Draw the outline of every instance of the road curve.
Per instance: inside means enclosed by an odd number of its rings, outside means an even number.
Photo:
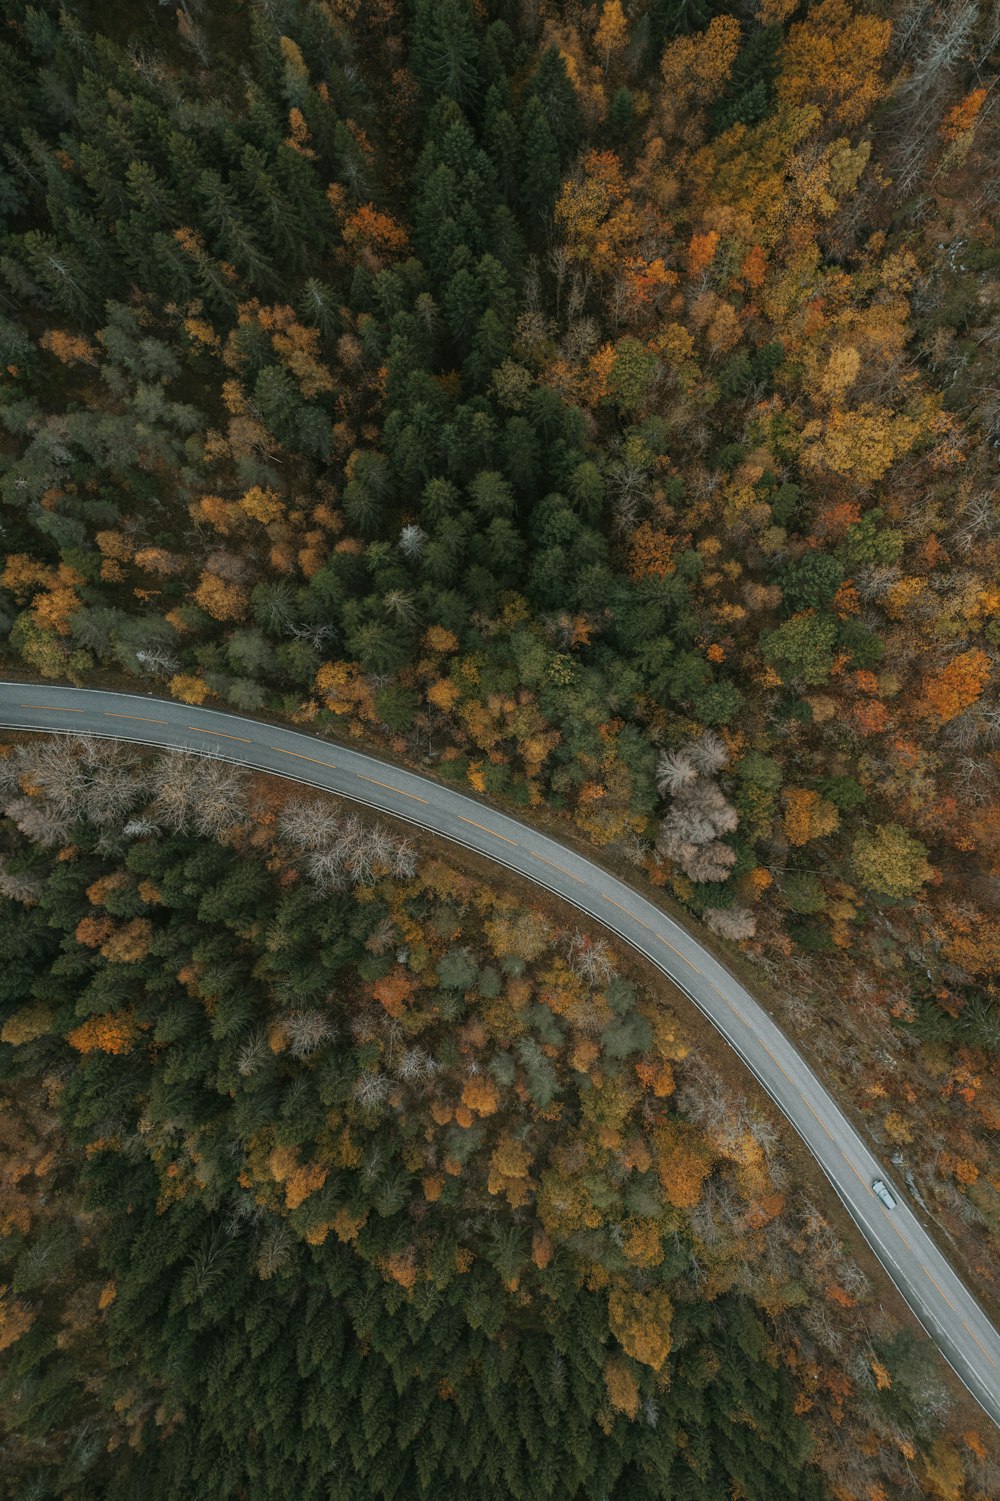
[[[691,934],[622,881],[550,837],[463,794],[348,747],[248,718],[145,696],[0,681],[0,728],[85,734],[212,754],[364,803],[454,841],[508,867],[571,903],[620,936],[665,974],[719,1029],[802,1137],[909,1306],[983,1409],[1000,1427],[1000,1335],[924,1229],[900,1192],[799,1053],[749,993]],[[881,1176],[898,1202],[890,1212],[872,1191],[871,1183]]]

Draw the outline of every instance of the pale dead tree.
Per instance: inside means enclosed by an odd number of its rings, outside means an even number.
[[[955,770],[956,779],[963,803],[972,806],[982,806],[990,802],[992,789],[990,785],[995,774],[995,769],[988,758],[965,755],[959,758]]]
[[[729,759],[729,751],[723,739],[713,731],[706,730],[686,747],[686,753],[698,772],[707,777],[712,777],[727,766]]]
[[[177,832],[185,828],[189,823],[196,796],[194,783],[196,758],[193,752],[179,751],[161,757],[154,768],[152,779],[153,805],[156,813],[168,827]]]
[[[736,852],[729,846],[720,842],[713,842],[699,845],[682,839],[662,827],[656,843],[657,852],[667,859],[680,866],[689,879],[700,882],[721,881],[727,878],[736,859]]]
[[[226,1235],[233,1238],[247,1229],[253,1229],[260,1225],[267,1212],[266,1207],[258,1203],[252,1192],[233,1193],[229,1206],[229,1212],[224,1226]]]
[[[386,1100],[389,1090],[389,1082],[385,1075],[378,1071],[366,1071],[357,1080],[354,1087],[354,1097],[363,1110],[374,1110]]]
[[[706,908],[701,915],[709,930],[722,937],[735,941],[742,941],[753,937],[756,932],[756,919],[751,910],[744,906],[736,905],[727,909],[714,907]]]
[[[263,1237],[258,1254],[256,1263],[258,1275],[261,1280],[269,1280],[289,1262],[292,1254],[292,1234],[283,1221],[271,1227]]]
[[[594,938],[576,929],[570,938],[567,947],[569,963],[574,972],[591,985],[608,983],[617,973],[609,945],[602,938]]]
[[[306,873],[316,886],[326,892],[335,892],[345,890],[348,884],[348,879],[340,853],[334,848],[326,847],[309,851],[304,862]]]
[[[709,819],[716,834],[732,833],[737,829],[739,820],[737,811],[728,801],[717,784],[710,782],[698,782],[683,794],[684,801],[690,799],[692,806],[696,806],[702,817]]]
[[[176,673],[179,669],[178,659],[165,649],[158,647],[136,649],[134,655],[137,663],[151,673],[166,676]]]
[[[24,746],[18,746],[6,763],[7,777],[13,777],[13,788],[30,785],[34,792],[43,794],[57,812],[72,819],[80,815],[87,788],[87,776],[81,752],[86,742],[83,737],[51,736]]]
[[[676,795],[695,781],[698,774],[693,762],[684,750],[665,751],[659,758],[656,769],[656,786],[661,795]]]
[[[581,271],[576,269],[572,275],[570,288],[567,298],[567,316],[570,321],[576,320],[586,304],[590,289],[592,277],[589,270]]]
[[[417,1045],[403,1050],[393,1067],[397,1077],[404,1082],[419,1083],[432,1078],[438,1067],[436,1062],[425,1050]]]
[[[847,1292],[858,1301],[866,1300],[871,1290],[871,1284],[869,1279],[862,1269],[853,1261],[844,1257],[840,1269],[840,1280]]]
[[[362,1047],[378,1038],[379,1034],[379,1021],[372,1009],[355,1013],[350,1022],[350,1031],[356,1042]],[[386,1014],[379,1008],[381,1015]]]
[[[650,844],[638,834],[633,832],[616,843],[615,847],[625,861],[632,866],[638,869],[643,867],[650,852]]]
[[[417,524],[408,524],[401,529],[398,545],[400,550],[408,561],[417,561],[422,554],[428,538],[427,533]]]
[[[287,1038],[290,1052],[297,1059],[307,1058],[335,1035],[335,1028],[331,1019],[323,1012],[316,1009],[305,1009],[288,1012],[281,1019],[281,1024]]]
[[[397,879],[410,879],[414,876],[417,866],[417,856],[416,851],[410,841],[404,838],[395,838],[391,866],[391,873]]]
[[[155,835],[160,832],[159,825],[149,818],[140,816],[127,821],[122,828],[122,834],[129,838],[137,838]]]
[[[23,795],[9,800],[4,807],[4,813],[27,839],[45,846],[53,846],[66,843],[74,821],[72,815],[62,812],[46,799]]]
[[[683,1079],[677,1091],[677,1103],[683,1114],[716,1137],[736,1115],[742,1102],[737,1099],[724,1081],[699,1054],[692,1054],[685,1062]]]
[[[373,864],[385,868],[390,865],[393,849],[394,840],[390,832],[385,826],[378,823],[374,823],[368,827],[367,834],[369,847]]]
[[[925,34],[933,12],[933,0],[907,0],[894,19],[891,41],[890,55],[894,64],[899,65],[911,59],[915,54],[922,38]]]
[[[387,591],[382,599],[382,605],[386,615],[398,625],[408,627],[415,625],[420,617],[414,593],[398,588]]]
[[[662,829],[665,835],[671,836],[681,843],[699,845],[710,843],[716,837],[716,831],[713,821],[697,807],[685,802],[677,801],[664,817]]]
[[[19,872],[12,871],[5,856],[0,855],[0,896],[29,905],[34,905],[40,898],[44,890],[44,883],[42,879],[25,871]]]
[[[950,70],[967,55],[979,12],[978,0],[961,0],[956,4],[936,7],[917,32],[912,21],[908,29],[910,39],[919,36],[921,45],[913,60],[909,74],[896,85],[895,98],[910,107],[947,86]]]
[[[962,506],[951,535],[962,554],[967,554],[980,545],[982,538],[992,536],[1000,527],[1000,508],[995,495],[988,491],[980,491],[968,499]]]
[[[858,569],[854,579],[860,599],[866,602],[876,601],[883,597],[901,576],[900,569],[894,565],[874,565]]]
[[[279,817],[278,826],[281,837],[302,849],[318,849],[335,841],[339,828],[339,811],[341,804],[329,799],[312,798],[298,800],[286,804]]]
[[[828,1306],[819,1300],[814,1300],[801,1311],[801,1322],[820,1348],[836,1358],[842,1357],[845,1347],[845,1334],[832,1320]]]
[[[271,1055],[266,1033],[262,1030],[259,1030],[244,1041],[238,1051],[236,1061],[237,1070],[241,1077],[251,1077]]]
[[[385,954],[394,944],[397,936],[397,931],[394,923],[390,917],[383,917],[365,941],[365,946],[368,951],[377,955]]]
[[[198,800],[195,811],[194,826],[198,832],[215,837],[225,830],[246,822],[248,775],[244,770],[220,758],[201,758],[199,774],[197,778]]]
[[[570,325],[562,342],[561,350],[563,357],[572,363],[577,363],[586,359],[597,347],[600,342],[600,331],[599,326],[594,319],[587,317],[574,320]]]

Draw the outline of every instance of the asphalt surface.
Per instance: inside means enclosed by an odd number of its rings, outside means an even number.
[[[618,878],[548,836],[461,793],[347,747],[244,717],[140,695],[0,682],[0,727],[88,734],[208,753],[338,794],[416,824],[513,869],[598,920],[665,973],[718,1028],[802,1137],[885,1269],[938,1348],[989,1416],[1000,1426],[1000,1335],[922,1226],[894,1179],[884,1170],[799,1053],[745,988],[687,931]],[[881,1177],[897,1201],[892,1211],[874,1194],[870,1185]]]

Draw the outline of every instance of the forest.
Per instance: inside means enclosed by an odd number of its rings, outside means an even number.
[[[987,1426],[954,1403],[932,1346],[896,1317],[790,1163],[769,1109],[729,1086],[694,1043],[675,1007],[630,978],[613,946],[475,879],[332,797],[315,798],[209,758],[40,736],[0,758],[0,800],[7,830],[0,952],[3,1174],[0,1178],[0,1414],[5,1498],[439,1497],[449,1482],[478,1497],[742,1498],[759,1501],[919,1495],[988,1498],[1000,1474]]]
[[[559,831],[684,913],[780,1018],[935,1224],[985,1306],[997,1312],[1000,1226],[1000,506],[998,0],[513,0],[7,0],[0,18],[0,648],[5,676],[149,690],[347,737]],[[926,1348],[886,1313],[817,1202],[792,1191],[785,1130],[719,1075],[680,996],[665,998],[599,937],[358,814],[184,759],[11,741],[0,764],[1,833],[3,1497],[281,1496],[428,1498],[455,1484],[484,1497],[987,1498],[1000,1491],[995,1437],[957,1421]]]

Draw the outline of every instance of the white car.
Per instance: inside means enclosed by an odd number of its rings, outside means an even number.
[[[896,1200],[888,1189],[885,1183],[880,1179],[875,1179],[871,1186],[874,1193],[889,1210],[896,1208]]]

